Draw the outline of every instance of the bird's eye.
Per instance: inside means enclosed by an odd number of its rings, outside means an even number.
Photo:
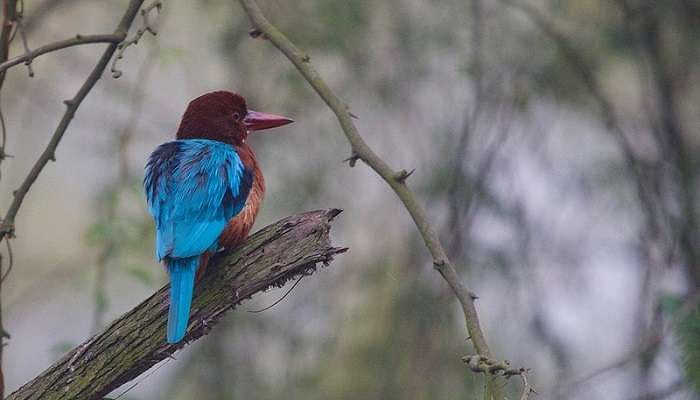
[[[235,112],[233,115],[234,119],[237,121],[241,120],[240,119],[240,114],[239,112]]]

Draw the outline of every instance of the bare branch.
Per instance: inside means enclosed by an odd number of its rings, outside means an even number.
[[[156,0],[141,10],[141,14],[143,21],[142,27],[138,29],[132,38],[124,40],[123,42],[119,44],[117,54],[113,61],[111,69],[112,75],[113,78],[117,79],[122,76],[122,71],[116,68],[118,61],[122,59],[127,48],[133,45],[137,45],[142,36],[147,32],[154,36],[157,34],[155,27],[151,23],[149,17],[150,13],[154,10],[159,13],[163,4],[160,0]]]
[[[16,0],[5,0],[3,3],[3,14],[2,25],[0,28],[0,63],[8,59],[10,45],[16,35],[21,17],[23,3]],[[2,313],[1,294],[0,297],[0,398],[4,398],[5,394],[5,389],[4,374],[2,364],[4,354],[5,338],[9,338],[3,322]],[[0,128],[2,131],[0,135],[2,142],[0,146],[0,163],[6,156],[5,150],[6,144],[6,127],[3,112],[0,104]],[[11,268],[11,263],[6,273],[3,274],[3,260],[0,255],[0,275],[3,275],[0,284],[1,290],[2,282],[9,272]],[[6,76],[5,72],[0,72],[0,89],[2,88]]]
[[[425,210],[412,191],[404,182],[396,179],[398,172],[394,170],[368,146],[358,131],[345,103],[338,98],[311,64],[309,55],[305,54],[265,18],[255,0],[238,0],[254,25],[255,30],[259,32],[288,58],[317,93],[335,114],[355,156],[372,168],[393,190],[402,202],[415,223],[432,258],[435,267],[449,285],[461,304],[470,338],[478,354],[489,358],[493,358],[481,328],[474,301],[475,296],[463,283],[459,275],[447,255],[434,228],[430,223]],[[488,385],[493,392],[493,399],[503,399],[504,395],[500,384],[490,379]]]
[[[311,274],[319,264],[328,265],[336,254],[344,253],[348,249],[332,247],[330,240],[330,222],[341,210],[330,209],[310,212],[288,217],[256,233],[234,251],[219,254],[210,261],[211,265],[203,279],[196,286],[188,331],[184,342],[169,345],[165,339],[169,287],[165,286],[114,322],[100,334],[94,336],[71,351],[37,377],[9,396],[6,400],[63,399],[83,400],[100,398],[140,375],[163,360],[171,358],[176,351],[207,334],[220,320],[224,314],[246,299],[271,287],[279,287],[299,276]]]
[[[151,46],[145,60],[136,73],[136,78],[132,87],[128,102],[130,106],[130,116],[126,119],[126,123],[118,132],[114,141],[117,169],[118,173],[106,189],[106,193],[112,199],[101,206],[99,211],[104,223],[113,224],[123,216],[119,216],[120,192],[129,188],[132,178],[129,168],[128,152],[129,146],[135,134],[136,126],[143,111],[143,104],[146,99],[147,84],[156,64],[156,55],[159,49],[158,43],[156,40]],[[114,259],[120,252],[120,238],[115,235],[107,235],[102,244],[96,264],[94,295],[95,303],[92,321],[92,327],[90,333],[94,334],[103,328],[103,318],[107,307],[104,303],[105,289],[108,273],[108,263]]]
[[[404,169],[403,169],[397,172],[394,177],[395,180],[401,183],[405,183],[408,177],[409,177],[415,172],[415,168],[408,171]]]
[[[2,26],[0,29],[0,62],[3,62],[9,58],[9,49],[15,30],[17,21],[19,17],[17,10],[17,0],[7,0],[3,2],[3,12],[4,16],[2,22]],[[0,72],[0,88],[2,88],[5,77],[5,72]]]
[[[532,386],[529,382],[528,377],[528,370],[524,370],[519,373],[523,383],[523,388],[520,400],[527,400],[530,398],[530,394],[535,393],[536,395],[536,392]]]
[[[29,53],[30,51],[27,38],[22,23],[22,19],[18,17],[17,24],[17,30],[20,36],[25,52]],[[34,77],[34,73],[33,69],[31,65],[31,61],[27,61],[25,64],[27,68],[28,74],[30,78]]]
[[[89,44],[102,43],[120,43],[125,38],[121,35],[115,34],[97,34],[95,35],[77,35],[72,38],[63,40],[48,44],[27,52],[20,56],[14,57],[0,64],[0,73],[1,73],[12,67],[22,63],[29,64],[36,58],[44,54],[71,47]]]
[[[112,42],[107,48],[86,80],[72,99],[65,101],[67,108],[48,144],[20,186],[14,193],[14,198],[0,225],[0,240],[14,235],[14,221],[26,195],[48,162],[55,159],[55,151],[80,105],[100,78],[118,47],[118,43]],[[113,34],[124,40],[130,27],[144,0],[131,0],[123,17]]]

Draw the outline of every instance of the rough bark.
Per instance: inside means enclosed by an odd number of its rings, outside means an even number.
[[[176,345],[169,345],[165,340],[169,286],[163,287],[150,297],[115,321],[103,331],[71,351],[37,377],[9,396],[6,400],[33,399],[98,399],[143,373],[181,348],[207,334],[223,315],[242,301],[273,286],[278,287],[297,276],[312,273],[320,263],[327,266],[335,255],[343,252],[347,249],[332,247],[329,236],[330,222],[341,211],[332,209],[310,212],[288,217],[259,231],[233,252],[219,254],[211,260],[206,274],[195,290],[189,327],[184,341]]]

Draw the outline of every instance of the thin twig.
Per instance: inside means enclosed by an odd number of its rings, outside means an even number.
[[[112,399],[104,399],[107,400],[116,400],[120,399],[146,379],[151,376],[175,358],[166,358],[163,362],[149,372],[143,376],[139,380],[135,382],[126,389],[116,397]]]
[[[12,249],[9,237],[6,237],[5,240],[8,256],[8,267],[0,279],[0,285],[3,283],[8,276],[12,270],[14,262]]]
[[[3,62],[7,60],[9,56],[9,47],[16,31],[16,22],[18,18],[17,9],[17,0],[6,0],[2,2],[4,6],[3,8],[4,14],[2,22],[2,26],[0,29],[0,62]],[[0,70],[0,89],[2,88],[5,78],[5,72]]]
[[[416,225],[428,250],[432,257],[434,266],[448,284],[460,302],[464,315],[469,336],[478,354],[489,358],[493,357],[481,328],[474,301],[476,296],[465,286],[446,253],[435,230],[429,221],[425,210],[405,181],[395,179],[397,172],[393,169],[369,147],[358,131],[345,103],[336,96],[310,62],[310,56],[302,52],[281,32],[266,19],[255,0],[239,0],[242,6],[257,30],[263,33],[267,40],[282,52],[296,68],[335,114],[344,133],[351,147],[352,154],[364,162],[386,181],[402,202]],[[493,399],[505,399],[501,383],[489,378],[489,385],[493,391]]]
[[[102,43],[119,43],[125,38],[121,35],[115,34],[97,34],[93,35],[77,35],[72,38],[58,41],[42,46],[30,51],[28,50],[20,56],[14,57],[0,64],[0,73],[1,73],[12,67],[22,63],[29,64],[39,56],[59,50],[71,47],[89,44]]]
[[[247,312],[252,313],[258,313],[266,311],[270,309],[278,304],[286,298],[294,289],[301,281],[304,276],[305,275],[301,275],[293,285],[287,291],[283,296],[274,302],[272,304],[261,309],[255,310],[247,310]]]
[[[106,188],[108,196],[113,197],[100,212],[104,218],[104,222],[111,225],[120,218],[119,213],[120,193],[129,187],[132,179],[132,175],[129,170],[128,150],[144,108],[143,104],[146,98],[147,83],[154,68],[158,48],[157,43],[150,47],[149,53],[136,74],[136,79],[132,87],[128,102],[130,106],[130,115],[126,123],[120,130],[115,139],[117,162],[117,175],[112,183]],[[103,298],[108,277],[108,263],[118,255],[120,250],[120,238],[113,234],[104,239],[96,265],[94,296],[95,304],[92,320],[92,326],[91,333],[95,333],[102,328],[104,314],[106,310]]]
[[[18,22],[21,17],[21,12],[24,3],[20,2],[19,12],[17,0],[5,0],[3,3],[3,12],[2,27],[0,27],[0,63],[8,59],[10,45],[14,38],[17,31]],[[10,338],[5,328],[2,313],[2,300],[1,296],[2,280],[5,280],[0,278],[0,398],[5,398],[5,386],[3,365],[5,338]],[[2,147],[0,150],[0,163],[5,157],[6,133],[6,127],[0,103],[0,127],[2,130]],[[2,89],[6,76],[5,72],[0,71],[0,90]],[[7,276],[3,272],[3,260],[0,255],[0,274]]]
[[[127,48],[133,45],[137,45],[142,36],[147,32],[154,36],[158,34],[155,28],[151,23],[149,16],[154,9],[159,14],[163,3],[159,0],[155,0],[150,4],[142,9],[140,13],[142,17],[143,21],[142,27],[138,29],[132,38],[124,40],[123,42],[119,44],[117,54],[112,63],[111,72],[113,78],[117,79],[122,76],[122,71],[116,68],[118,61],[122,59]]]
[[[523,384],[523,388],[520,400],[528,400],[530,396],[531,393],[536,393],[534,389],[531,385],[528,380],[527,373],[529,373],[525,370],[524,370],[519,374],[522,380]]]
[[[73,98],[64,102],[67,108],[63,116],[46,147],[20,186],[15,192],[13,200],[0,225],[0,241],[7,236],[13,237],[14,233],[14,221],[26,195],[48,162],[55,159],[55,151],[80,105],[100,78],[118,47],[117,43],[111,42],[86,80]],[[144,0],[131,0],[123,17],[114,33],[116,35],[124,39]]]

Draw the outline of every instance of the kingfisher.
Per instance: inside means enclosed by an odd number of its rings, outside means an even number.
[[[286,125],[294,121],[286,117],[249,110],[243,96],[229,91],[216,91],[200,96],[190,102],[183,116],[176,134],[176,140],[162,144],[150,155],[145,170],[144,185],[149,211],[154,220],[156,233],[155,248],[156,258],[166,266],[170,281],[170,299],[167,328],[167,341],[172,344],[180,342],[184,337],[187,329],[195,279],[202,275],[212,254],[223,248],[232,248],[244,241],[253,226],[264,196],[265,188],[263,175],[252,149],[246,142],[250,132]]]

